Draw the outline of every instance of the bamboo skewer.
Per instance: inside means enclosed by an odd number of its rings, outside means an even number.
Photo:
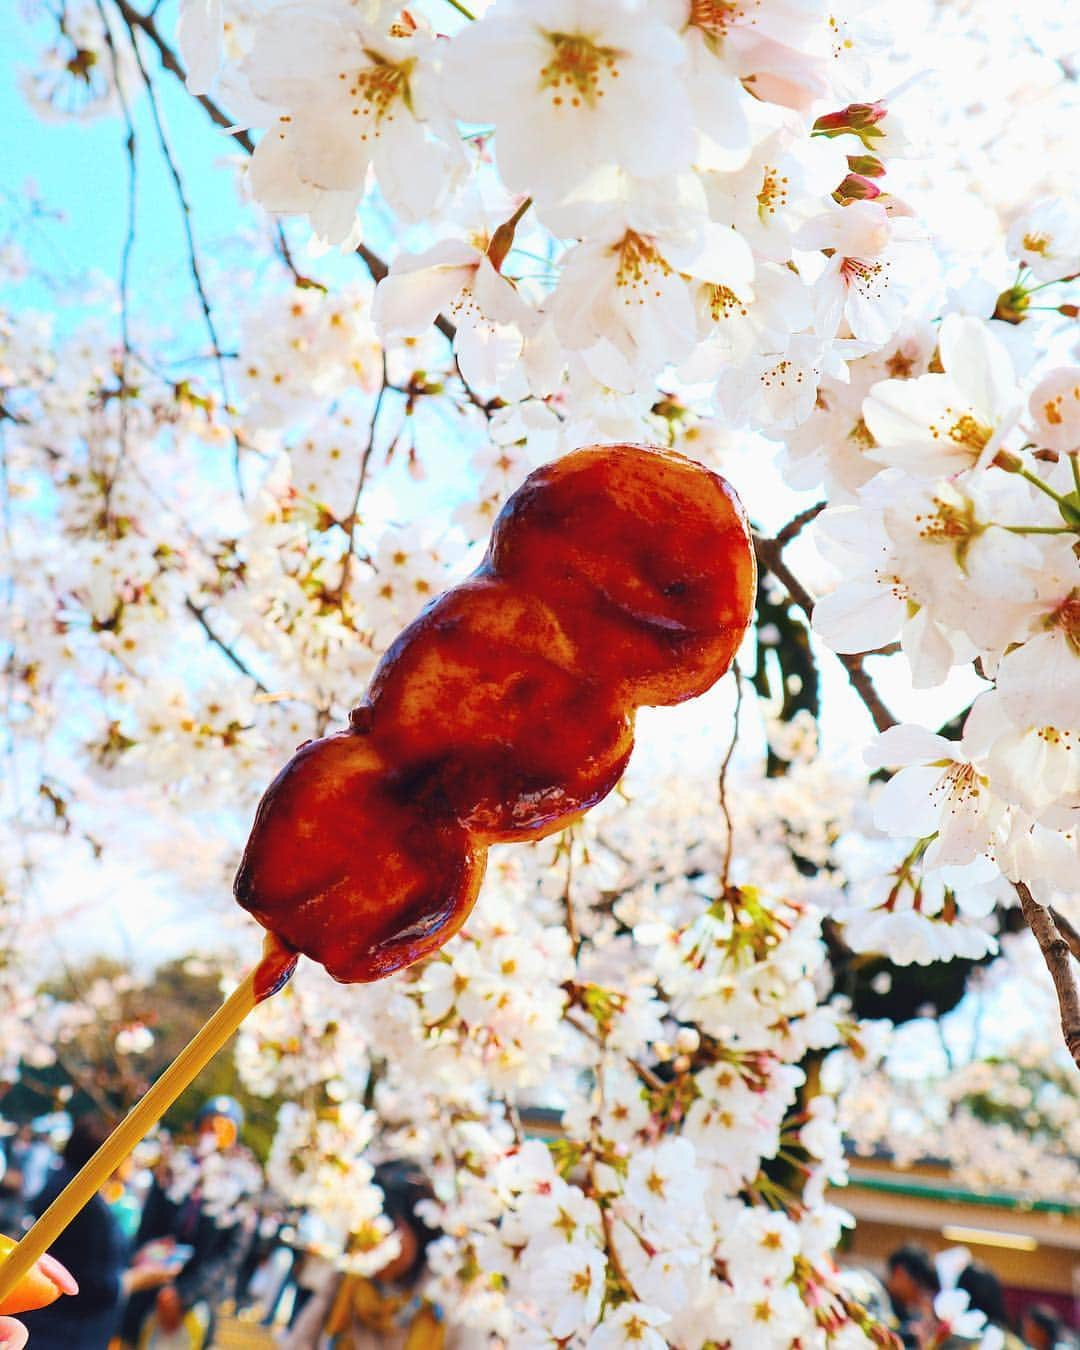
[[[284,954],[273,938],[268,936],[265,955],[184,1048],[35,1223],[0,1266],[0,1300],[7,1296],[35,1263],[91,1199],[210,1060],[225,1045],[255,1006],[282,986],[295,966],[295,957]]]

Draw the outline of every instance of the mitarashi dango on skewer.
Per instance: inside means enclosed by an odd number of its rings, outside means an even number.
[[[436,599],[390,646],[346,732],[303,745],[264,795],[236,882],[236,899],[284,943],[322,963],[333,977],[346,982],[375,980],[434,951],[460,928],[477,897],[489,843],[542,838],[604,798],[621,776],[632,748],[635,707],[676,703],[703,693],[727,670],[753,611],[756,572],[748,528],[733,492],[720,477],[678,454],[631,445],[584,448],[534,472],[508,501],[496,522],[484,562],[470,579]]]
[[[0,1300],[9,1292],[257,1003],[282,986],[303,953],[344,983],[376,980],[429,955],[460,929],[477,898],[490,843],[538,839],[563,827],[612,791],[631,753],[636,707],[674,704],[704,693],[728,668],[753,613],[756,568],[748,526],[734,493],[720,476],[673,452],[626,444],[584,448],[534,472],[509,499],[495,523],[485,559],[473,577],[437,598],[390,646],[347,730],[302,745],[265,793],[233,888],[237,899],[268,931],[264,957],[0,1266]]]

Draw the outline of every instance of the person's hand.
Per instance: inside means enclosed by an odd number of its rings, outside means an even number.
[[[174,1266],[159,1264],[146,1264],[127,1270],[122,1277],[123,1291],[127,1294],[158,1288],[172,1280],[177,1272]]]
[[[45,1254],[38,1258],[30,1269],[0,1301],[0,1326],[9,1340],[0,1339],[0,1348],[10,1343],[20,1347],[25,1341],[21,1324],[13,1321],[10,1316],[48,1306],[64,1295],[76,1295],[79,1291],[77,1282],[68,1270],[51,1255]],[[6,1259],[16,1247],[16,1240],[0,1234],[0,1261]],[[11,1320],[12,1326],[5,1325]]]
[[[29,1333],[26,1327],[16,1319],[11,1317],[0,1317],[0,1350],[21,1350],[27,1343]]]

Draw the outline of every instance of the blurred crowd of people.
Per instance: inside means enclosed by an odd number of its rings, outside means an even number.
[[[965,1248],[950,1249],[934,1257],[922,1245],[908,1243],[889,1254],[883,1284],[867,1271],[851,1269],[845,1273],[849,1292],[898,1335],[906,1350],[964,1350],[967,1346],[986,1350],[1080,1350],[1080,1345],[1052,1307],[1034,1300],[1024,1306],[1017,1320],[1009,1319],[1002,1283],[989,1267],[971,1259]]]
[[[115,1338],[135,1350],[200,1350],[206,1341],[214,1310],[238,1265],[251,1221],[241,1195],[258,1196],[262,1174],[250,1153],[238,1143],[241,1110],[231,1098],[214,1098],[201,1111],[195,1138],[182,1146],[164,1138],[151,1168],[128,1160],[66,1229],[50,1250],[76,1276],[79,1294],[24,1316],[34,1350],[105,1350]],[[54,1151],[49,1135],[24,1126],[6,1140],[4,1173],[0,1181],[0,1228],[17,1238],[51,1203],[103,1142],[110,1130],[102,1119],[86,1117],[74,1121],[62,1146]],[[231,1184],[223,1191],[215,1184],[216,1174],[228,1174]]]
[[[464,1339],[445,1326],[438,1309],[421,1296],[428,1243],[436,1236],[417,1214],[430,1193],[423,1177],[403,1162],[382,1163],[375,1172],[400,1243],[398,1256],[373,1278],[342,1274],[316,1251],[314,1219],[279,1206],[267,1192],[258,1162],[238,1138],[243,1115],[235,1100],[217,1096],[200,1111],[194,1137],[187,1141],[159,1140],[154,1156],[130,1159],[71,1224],[50,1250],[78,1280],[79,1293],[24,1316],[32,1350],[200,1350],[213,1344],[215,1315],[239,1310],[285,1350],[465,1350]],[[909,1243],[890,1254],[882,1281],[865,1269],[845,1270],[847,1292],[896,1333],[907,1350],[1080,1350],[1080,1345],[1051,1307],[1033,1301],[1010,1323],[1001,1284],[992,1271],[957,1248],[933,1258],[925,1248]],[[100,1146],[108,1131],[103,1121],[76,1119],[58,1150],[46,1133],[24,1126],[5,1138],[0,1182],[0,1231],[18,1238]]]
[[[267,1190],[256,1157],[238,1140],[243,1113],[233,1099],[219,1096],[206,1103],[198,1118],[195,1137],[186,1141],[160,1140],[153,1157],[135,1155],[67,1228],[50,1250],[76,1278],[80,1292],[20,1318],[30,1333],[30,1350],[200,1350],[213,1344],[216,1317],[242,1309],[247,1321],[264,1327],[285,1350],[309,1350],[332,1345],[357,1350],[458,1350],[458,1340],[445,1326],[438,1310],[419,1295],[426,1248],[435,1235],[416,1214],[420,1201],[431,1196],[423,1178],[405,1163],[379,1165],[375,1176],[385,1195],[384,1211],[398,1233],[400,1254],[373,1279],[344,1275],[316,1253],[317,1223],[280,1205]],[[103,1121],[86,1117],[73,1122],[66,1140],[56,1148],[49,1132],[24,1126],[3,1140],[3,1173],[0,1177],[0,1231],[17,1238],[28,1229],[102,1143],[109,1130]]]

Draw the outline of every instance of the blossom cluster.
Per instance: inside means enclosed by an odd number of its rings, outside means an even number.
[[[856,403],[827,407],[804,428],[833,481],[832,507],[815,523],[822,550],[844,578],[815,608],[814,628],[837,652],[874,652],[898,640],[918,689],[940,686],[954,667],[975,663],[984,683],[954,740],[909,724],[886,729],[866,754],[871,769],[898,770],[877,795],[874,818],[883,832],[906,841],[887,883],[861,890],[847,913],[849,938],[873,951],[898,943],[908,959],[925,962],[947,954],[982,956],[986,942],[965,920],[984,917],[1002,898],[1001,876],[1025,884],[1045,902],[1072,891],[1080,868],[1080,573],[1077,561],[1080,491],[1080,366],[1045,369],[1023,328],[1017,333],[1008,316],[988,320],[953,311],[930,333],[897,343],[883,370],[875,356],[865,379],[852,367]],[[1008,238],[1019,274],[994,311],[1024,310],[1034,292],[1080,272],[1080,214],[1043,204],[1017,220]]]
[[[864,1147],[902,1093],[877,1075],[834,1100],[835,1067],[874,1040],[846,997],[863,951],[900,965],[995,955],[1014,881],[1074,914],[1080,735],[1080,378],[1074,346],[1080,222],[1048,155],[1019,154],[1008,118],[1066,144],[1076,96],[1052,59],[1053,27],[1025,13],[1024,58],[1003,63],[955,6],[919,9],[953,66],[979,72],[967,105],[939,72],[903,87],[926,57],[891,38],[888,8],[810,0],[501,0],[475,7],[376,0],[184,0],[176,39],[190,88],[251,153],[241,182],[276,228],[241,264],[208,271],[219,327],[165,337],[120,285],[87,323],[15,310],[0,317],[0,424],[7,552],[3,624],[11,815],[47,889],[65,849],[131,861],[171,879],[191,912],[217,913],[259,793],[299,742],[341,725],[392,637],[473,561],[500,505],[534,465],[591,440],[644,439],[723,467],[771,530],[775,494],[804,520],[818,489],[827,508],[791,549],[809,587],[764,551],[761,622],[739,656],[731,756],[725,691],[700,702],[674,768],[644,714],[638,755],[617,797],[553,841],[495,852],[477,910],[441,954],[376,986],[344,989],[310,968],[253,1015],[238,1040],[237,1065],[252,1091],[286,1098],[268,1172],[284,1199],[309,1210],[313,1243],[344,1268],[377,1273],[394,1251],[372,1165],[407,1157],[432,1183],[429,1292],[451,1322],[515,1346],[858,1350],[889,1341],[847,1289],[831,1254],[847,1221],[830,1192],[846,1178],[842,1130]],[[947,1092],[972,1146],[953,1160],[961,1175],[998,1185],[1010,1157],[1024,1192],[1041,1167],[1063,1194],[1076,1182],[1051,1137],[1067,1110],[1024,1061],[1016,1075],[981,1065]],[[171,51],[153,12],[125,35],[125,10],[69,3],[26,90],[41,111],[128,114],[151,42]],[[861,773],[821,750],[832,672],[795,608],[856,675],[876,653],[928,690],[965,671],[979,696],[945,735],[907,724],[884,730]],[[4,1037],[13,1061],[49,1051],[7,1025],[40,1008],[19,910],[4,911]],[[1014,92],[1007,119],[982,86]],[[998,966],[1027,981],[1007,942]]]
[[[868,101],[869,56],[879,38],[876,16],[817,3],[730,6],[677,0],[647,9],[629,0],[499,2],[450,33],[439,28],[449,11],[287,0],[253,16],[246,6],[186,4],[180,33],[192,90],[229,96],[235,114],[263,132],[255,147],[248,183],[255,200],[273,212],[304,215],[322,239],[347,249],[361,241],[373,195],[404,224],[435,224],[440,236],[420,251],[400,251],[375,292],[375,326],[390,345],[425,335],[440,310],[455,324],[454,350],[463,376],[482,395],[512,405],[534,435],[580,440],[637,434],[657,401],[656,380],[675,367],[684,384],[714,389],[717,409],[727,424],[783,431],[805,420],[823,374],[841,375],[848,357],[881,346],[900,326],[906,302],[934,269],[924,233],[879,182],[886,157],[904,153],[907,143],[892,107]],[[814,118],[830,101],[845,112]]]
[[[351,1168],[356,1138],[338,1125],[346,1113],[364,1143],[373,1125],[358,1103],[372,1101],[379,1121],[370,1157],[409,1157],[426,1169],[435,1193],[423,1216],[443,1233],[433,1249],[430,1293],[457,1322],[520,1344],[622,1345],[644,1337],[649,1345],[790,1345],[793,1334],[811,1345],[863,1346],[874,1343],[870,1320],[848,1300],[829,1254],[847,1218],[824,1197],[846,1174],[835,1104],[817,1091],[805,1097],[807,1053],[823,1053],[856,1033],[842,1001],[820,1007],[815,988],[827,961],[811,903],[719,884],[724,849],[721,831],[697,840],[696,872],[683,842],[663,828],[669,818],[690,830],[678,784],[657,797],[655,785],[617,811],[604,808],[569,840],[499,854],[484,904],[439,956],[375,986],[349,991],[350,1016],[338,1023],[324,978],[308,972],[243,1028],[238,1061],[252,1089],[298,1091],[309,1070],[287,1052],[295,1037],[313,1046],[325,1095],[309,1109],[287,1105],[279,1138],[282,1158],[302,1178]],[[740,809],[736,828],[765,841],[775,825],[775,802]],[[551,1140],[528,1137],[554,1101],[562,1103]],[[814,888],[789,865],[792,887],[803,898]],[[336,1213],[328,1195],[316,1212]],[[718,894],[705,916],[701,898]]]
[[[1011,1194],[1027,1203],[1074,1204],[1080,1199],[1080,1166],[1077,1162],[1077,1110],[1075,1076],[1057,1062],[1054,1046],[1036,1041],[1010,1044],[999,1054],[962,1063],[949,1073],[913,1081],[883,1067],[856,1069],[841,1096],[840,1119],[858,1155],[886,1152],[903,1168],[926,1159],[947,1163],[954,1182],[977,1193]]]

